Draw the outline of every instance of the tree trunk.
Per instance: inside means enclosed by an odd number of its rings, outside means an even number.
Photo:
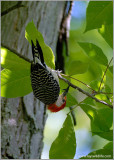
[[[43,133],[46,117],[46,109],[42,103],[33,96],[33,92],[23,97],[13,98],[2,98],[1,117],[2,118],[1,122],[2,126],[1,130],[2,132],[1,137],[2,137],[1,141],[1,145],[2,151],[1,149],[2,158],[15,159],[40,159],[43,146]],[[32,60],[31,46],[30,45],[25,38],[25,28],[28,23],[33,20],[35,24],[38,29],[43,35],[45,41],[52,49],[55,54],[57,41],[60,25],[62,18],[64,10],[65,5],[66,1],[57,2],[37,1],[31,2],[33,1],[24,1],[20,4],[25,6],[24,7],[20,7],[11,11],[8,13],[2,16],[1,21],[1,40],[3,44],[11,48],[16,50],[16,51]],[[15,5],[20,2],[6,1],[1,3],[1,8],[2,12]]]

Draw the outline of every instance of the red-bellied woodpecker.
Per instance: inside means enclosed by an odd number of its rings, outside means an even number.
[[[64,108],[66,104],[66,95],[69,89],[69,85],[68,87],[63,94],[59,95],[60,91],[59,80],[56,71],[50,68],[45,64],[42,50],[38,41],[36,39],[36,44],[35,46],[32,40],[32,45],[33,63],[31,65],[31,81],[33,92],[36,98],[37,98],[45,104],[46,104],[48,109],[52,112],[57,112]]]

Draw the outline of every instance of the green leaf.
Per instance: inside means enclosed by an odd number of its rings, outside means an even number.
[[[88,71],[92,74],[90,75],[94,77],[93,80],[98,79],[96,78],[101,78],[102,73],[101,66],[97,63],[95,61],[91,61],[90,63],[89,61],[89,67]],[[91,82],[91,81],[90,80],[90,82]]]
[[[79,61],[72,61],[68,69],[69,76],[70,75],[81,74],[86,72],[88,69],[88,63],[86,63]]]
[[[6,69],[1,71],[1,95],[2,97],[11,98],[20,97],[30,93],[31,92],[32,92],[30,77],[30,65],[32,64],[23,59],[18,56],[9,50],[3,47],[1,47],[1,66]]]
[[[112,49],[113,47],[113,24],[109,25],[102,25],[102,28],[98,29],[99,33],[102,35],[105,40],[109,45]]]
[[[106,76],[104,76],[104,82],[103,80],[102,85],[101,82],[102,77],[99,77],[97,80],[91,81],[90,86],[96,91],[100,90],[99,89],[99,86],[101,91],[104,87],[106,80]],[[101,86],[100,88],[100,83],[101,85]]]
[[[97,28],[101,28],[102,25],[105,24],[107,25],[112,24],[113,20],[113,2],[109,1],[90,1],[88,7],[87,6],[86,17],[86,27],[85,32],[89,30],[95,29]]]
[[[107,85],[106,84],[104,88],[106,93],[111,93],[112,92],[110,87]],[[107,94],[108,98],[112,98],[113,96],[113,94]]]
[[[74,129],[72,121],[70,116],[68,115],[63,125],[63,129],[62,127],[61,129],[58,136],[54,142],[52,143],[49,153],[49,158],[52,159],[73,159],[76,151],[76,141]]]
[[[111,126],[112,126],[113,120],[113,114],[112,109],[111,109],[107,107],[103,108],[101,108],[94,110],[95,117],[94,118],[91,122],[91,126],[92,132],[94,132],[105,131],[103,132],[109,131]]]
[[[99,80],[95,80],[91,82],[90,85],[95,91],[98,91],[101,81],[102,80],[97,81]],[[104,82],[102,86],[101,85],[101,90],[103,86],[104,88]]]
[[[110,66],[109,69],[112,74],[113,74],[113,66]]]
[[[55,63],[54,65],[55,61],[54,55],[52,51],[52,50],[49,46],[45,44],[42,34],[38,31],[33,22],[33,21],[29,23],[28,23],[27,27],[26,25],[25,36],[26,38],[29,42],[31,45],[31,41],[32,39],[35,45],[36,43],[36,39],[38,40],[43,52],[44,60],[45,62],[49,67],[54,69],[55,67]]]
[[[107,66],[108,64],[108,62],[107,57],[106,57],[101,49],[95,45],[91,43],[80,43],[79,41],[79,45],[83,48],[85,52],[90,58],[91,61],[91,59],[100,64]]]
[[[110,142],[108,143],[102,148],[107,149],[114,151],[113,150],[113,142]]]
[[[16,70],[11,70],[5,69],[1,71],[1,96],[3,97],[10,98],[21,97],[30,93],[31,92],[32,92],[30,77],[30,67],[29,65],[29,70],[25,69],[26,70],[20,70],[14,71]]]
[[[17,71],[18,70],[27,70],[25,69],[30,70],[30,63],[19,57],[15,54],[9,50],[3,47],[1,47],[1,66],[4,68],[13,70]]]
[[[110,87],[112,94],[113,92],[113,75],[110,71],[109,68],[106,73],[106,80],[105,85],[108,85]],[[106,68],[105,66],[102,66],[103,72],[105,72]]]
[[[84,99],[83,104],[86,104],[91,106],[95,106],[95,103],[93,99],[89,97],[88,97]]]
[[[94,151],[90,153],[84,157],[79,158],[81,159],[113,159],[113,152],[111,150],[105,149],[101,149]]]
[[[113,141],[113,130],[108,130],[110,131],[102,132],[93,132],[92,131],[93,135],[97,135],[101,137],[110,141]]]
[[[108,108],[110,107],[106,107],[103,105],[105,107],[96,107],[96,109],[93,105],[89,105],[89,102],[88,105],[86,101],[86,104],[84,101],[82,105],[81,103],[80,106],[86,114],[87,114],[91,121],[91,128],[92,132],[105,132],[109,131],[111,126],[112,126],[113,118],[113,114],[112,109]]]
[[[70,107],[74,105],[78,104],[78,103],[74,97],[69,93],[67,93],[67,96],[66,107]]]

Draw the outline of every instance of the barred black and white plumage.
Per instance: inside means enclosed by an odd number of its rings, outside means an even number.
[[[44,62],[43,53],[41,48],[37,40],[36,41],[36,47],[33,43],[33,40],[32,43],[32,49],[33,59],[33,63],[31,65],[31,81],[33,92],[36,98],[37,98],[45,104],[48,105],[48,104],[52,104],[57,100],[59,95],[60,89],[58,81],[50,69],[46,66]]]

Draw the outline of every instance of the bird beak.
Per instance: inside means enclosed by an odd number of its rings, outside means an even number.
[[[69,90],[69,86],[70,87],[69,85],[65,90],[64,88],[65,92],[63,93],[63,97],[65,97]]]

